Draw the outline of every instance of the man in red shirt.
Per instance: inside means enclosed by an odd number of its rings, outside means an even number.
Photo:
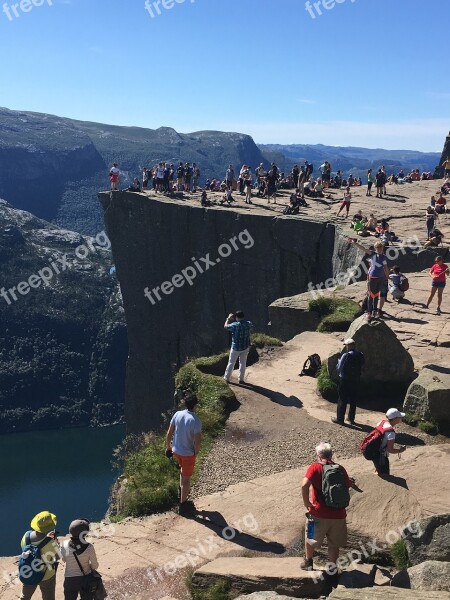
[[[314,521],[314,540],[305,539],[305,557],[300,566],[304,570],[313,570],[313,560],[314,552],[321,547],[325,537],[327,536],[329,568],[329,572],[336,571],[336,562],[339,556],[339,551],[347,542],[346,508],[331,508],[327,502],[323,492],[323,465],[334,465],[332,458],[332,449],[330,444],[322,442],[316,447],[317,461],[309,466],[302,483],[302,498],[304,504]],[[342,485],[345,486],[344,495],[352,487],[354,482],[350,479],[345,469],[340,465],[343,477]],[[310,498],[310,488],[312,488],[311,499]]]

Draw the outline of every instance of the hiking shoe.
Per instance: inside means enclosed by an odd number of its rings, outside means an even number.
[[[372,314],[370,313],[365,313],[364,317],[369,323],[372,319]]]
[[[354,425],[356,425],[356,421],[354,420],[349,419],[347,418],[346,420],[349,424]]]
[[[300,569],[308,571],[312,571],[313,569],[313,559],[308,559],[305,557],[300,564]]]
[[[196,514],[197,510],[194,503],[192,501],[188,500],[179,504],[178,513],[181,516],[192,516]]]
[[[344,425],[344,421],[337,419],[339,418],[333,417],[331,418],[331,422],[332,422],[339,425]]]
[[[241,385],[245,383],[245,381],[244,380],[240,380],[237,382]]]
[[[437,308],[436,310],[436,314],[439,315],[441,315],[441,311],[440,308]]]

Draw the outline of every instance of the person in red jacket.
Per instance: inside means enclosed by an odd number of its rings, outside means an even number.
[[[430,304],[434,297],[437,290],[438,298],[438,305],[436,310],[436,314],[441,315],[441,306],[443,293],[446,283],[446,277],[450,274],[448,266],[444,262],[441,256],[436,256],[435,263],[430,269],[429,274],[432,278],[432,285],[429,298],[425,306],[428,310]]]
[[[302,483],[302,495],[303,503],[314,522],[314,540],[305,540],[305,557],[300,565],[300,569],[313,570],[313,560],[314,552],[320,548],[326,536],[327,539],[329,567],[327,571],[332,573],[337,571],[336,562],[339,556],[340,548],[346,545],[347,539],[346,508],[331,508],[326,504],[322,489],[323,466],[336,464],[332,461],[332,449],[329,443],[322,442],[316,448],[317,461],[311,464],[308,468]],[[340,465],[343,474],[345,486],[349,489],[354,485],[354,481],[348,475],[345,469]]]

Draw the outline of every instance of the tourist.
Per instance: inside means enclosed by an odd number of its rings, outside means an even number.
[[[251,321],[246,320],[243,311],[238,311],[234,314],[230,312],[224,324],[224,328],[231,332],[232,339],[232,343],[229,357],[229,361],[225,371],[224,378],[227,383],[230,383],[232,372],[239,357],[239,384],[243,384],[245,380],[245,374],[247,357],[249,352],[250,344],[250,333],[253,327]]]
[[[207,197],[207,192],[208,191],[204,190],[201,195],[201,206],[204,207],[209,207],[211,204]]]
[[[278,169],[274,162],[271,168],[268,173],[266,178],[267,180],[267,202],[270,203],[271,197],[276,205],[277,202],[276,195],[277,188],[276,187],[278,179]]]
[[[446,203],[447,205],[446,199],[443,195],[441,191],[439,197],[436,201],[435,208],[435,210],[437,214],[445,214],[447,210]]]
[[[234,172],[232,165],[229,165],[229,166],[226,172],[225,180],[227,187],[227,188],[232,189],[235,175]]]
[[[246,194],[245,198],[245,202],[249,204],[252,204],[251,197],[252,199],[252,193],[253,177],[249,167],[244,172],[244,178],[245,194]]]
[[[193,394],[188,393],[184,398],[185,409],[177,411],[172,418],[166,436],[166,455],[170,456],[172,452],[180,466],[180,494],[179,515],[186,515],[196,508],[193,503],[188,501],[191,484],[191,479],[194,473],[196,458],[200,450],[201,444],[201,431],[202,427],[200,419],[195,413],[198,403],[197,397]]]
[[[441,231],[437,228],[436,227],[430,232],[430,237],[428,241],[424,243],[424,248],[433,247],[437,247],[442,243],[444,236]]]
[[[387,300],[389,288],[389,282],[385,275],[384,270],[381,277],[380,295],[379,299],[378,312],[378,317],[383,319],[384,315],[384,305]]]
[[[369,321],[380,316],[378,310],[378,303],[384,274],[385,279],[389,280],[389,271],[387,265],[387,258],[383,252],[384,246],[381,241],[377,241],[374,245],[374,250],[367,248],[355,240],[349,238],[349,243],[354,245],[370,256],[370,265],[368,273],[368,304],[366,316],[367,320]]]
[[[327,538],[328,556],[329,564],[327,570],[328,574],[337,574],[337,568],[336,563],[338,559],[340,549],[346,545],[347,541],[346,507],[349,502],[349,490],[354,484],[343,467],[337,464],[338,469],[328,469],[328,465],[335,465],[332,459],[332,449],[330,444],[322,442],[316,448],[317,461],[313,462],[308,468],[302,483],[302,499],[310,517],[314,520],[314,539],[310,540],[305,535],[305,557],[300,564],[300,568],[306,570],[313,570],[313,562],[314,552],[322,546],[325,537]],[[326,473],[336,471],[333,478],[335,483],[335,498],[339,498],[339,502],[330,503],[330,498],[322,492],[322,483]],[[330,504],[339,504],[340,508],[330,506]],[[310,488],[312,491],[310,500]]]
[[[380,170],[381,170],[383,182],[383,185],[382,194],[386,195],[387,194],[386,190],[387,176],[385,166],[382,166]]]
[[[367,181],[368,181],[367,185],[367,189],[366,196],[372,196],[371,191],[374,181],[374,177],[372,171],[372,169],[369,169],[367,173]]]
[[[261,178],[265,176],[265,171],[264,164],[262,163],[260,163],[259,167],[256,168],[255,172],[257,185],[258,189],[259,189],[261,181]]]
[[[189,163],[186,163],[184,169],[184,191],[191,193],[191,179],[193,174],[193,170]]]
[[[112,191],[118,191],[119,187],[120,177],[120,170],[117,163],[114,163],[109,172],[110,182]]]
[[[304,199],[304,195],[305,191],[304,192],[304,187],[309,178],[308,173],[308,172],[303,165],[300,169],[298,187],[302,198]]]
[[[339,216],[341,212],[344,208],[346,209],[346,213],[345,218],[347,218],[349,214],[349,212],[352,196],[349,185],[347,187],[343,196],[343,200],[340,207],[338,213],[337,211],[337,216]]]
[[[344,340],[346,350],[339,359],[336,367],[339,377],[337,416],[332,418],[332,422],[343,426],[346,412],[347,404],[349,408],[347,421],[353,425],[355,424],[356,404],[362,369],[364,365],[365,361],[364,355],[356,349],[355,341],[351,338]]]
[[[389,290],[392,295],[394,301],[399,302],[405,297],[405,293],[402,289],[402,282],[405,278],[403,274],[401,273],[400,269],[396,264],[391,270],[389,277],[390,285]]]
[[[86,540],[90,526],[90,521],[83,518],[72,521],[69,527],[70,538],[62,543],[60,549],[62,559],[65,564],[64,583],[64,600],[76,600],[79,594],[82,600],[94,600],[94,594],[98,580],[93,576],[92,572],[98,568],[98,562],[95,551],[94,546]]]
[[[197,166],[195,162],[194,161],[192,168],[193,173],[192,178],[193,192],[196,192],[198,188],[199,179],[201,174],[199,167]]]
[[[373,213],[371,213],[367,222],[367,227],[365,228],[371,232],[375,232],[378,222],[376,218]]]
[[[450,179],[450,158],[448,155],[446,159],[442,164],[442,165],[444,169],[444,175],[445,179]]]
[[[163,162],[161,162],[157,165],[156,172],[156,192],[158,192],[162,193],[164,190],[164,171],[165,167]]]
[[[182,162],[180,160],[178,168],[177,169],[177,191],[183,191],[184,171],[184,167]]]
[[[436,314],[441,315],[441,308],[443,293],[446,283],[446,278],[449,274],[449,267],[444,262],[441,256],[436,256],[435,263],[430,269],[429,274],[432,278],[432,285],[429,298],[425,306],[428,310],[430,304],[434,297],[437,290],[438,300],[438,305],[436,310]]]
[[[432,232],[434,228],[437,215],[435,210],[431,204],[427,207],[425,217],[426,217],[427,237],[427,241],[429,241],[431,233]],[[433,201],[434,197],[432,197]]]
[[[386,419],[379,422],[376,427],[383,433],[383,437],[380,448],[379,455],[373,462],[377,473],[379,476],[390,475],[389,454],[401,454],[406,450],[406,446],[400,446],[400,448],[395,448],[395,436],[396,438],[395,426],[402,421],[405,416],[405,414],[394,408],[390,408],[386,413]]]
[[[44,564],[43,576],[40,582],[36,584],[30,584],[22,583],[22,592],[19,600],[30,600],[37,588],[39,586],[43,600],[55,600],[56,573],[59,550],[55,530],[57,519],[55,515],[47,511],[42,511],[35,516],[31,522],[31,531],[27,531],[24,535],[21,541],[22,552],[27,545],[39,546],[41,557]],[[19,570],[22,582],[36,573],[32,566],[26,565]],[[25,558],[24,553],[21,557]]]
[[[151,174],[151,170],[147,169],[149,168],[144,168],[143,173],[143,185],[142,187],[143,191],[147,191],[148,184]]]
[[[383,192],[385,184],[385,175],[381,169],[379,169],[376,175],[376,192],[377,190],[376,197],[378,198],[382,198],[383,196]]]
[[[294,165],[291,174],[292,175],[294,188],[297,188],[298,186],[298,182],[300,171],[298,165]]]

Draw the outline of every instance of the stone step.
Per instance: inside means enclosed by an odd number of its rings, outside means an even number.
[[[442,591],[425,591],[411,590],[389,587],[358,589],[346,589],[339,586],[329,595],[329,600],[450,600],[450,593]]]
[[[200,588],[208,588],[220,579],[227,579],[231,585],[231,596],[262,591],[274,591],[279,594],[297,598],[318,598],[330,591],[328,585],[321,577],[322,571],[304,571],[300,569],[301,558],[278,558],[260,557],[256,558],[224,557],[215,560],[198,569],[193,576],[193,584]]]

